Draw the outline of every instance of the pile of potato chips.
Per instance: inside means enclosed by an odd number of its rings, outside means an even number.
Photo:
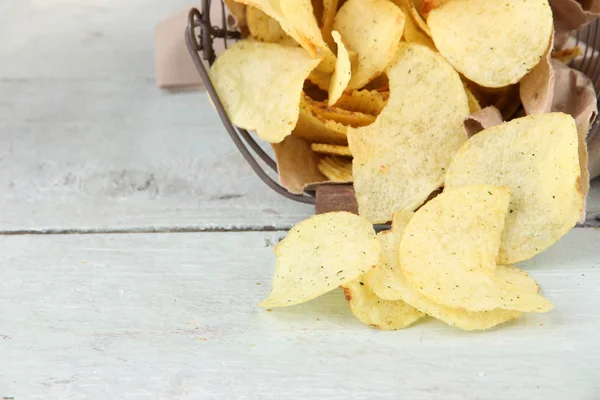
[[[578,126],[570,115],[551,111],[554,74],[551,59],[554,37],[552,11],[546,0],[242,0],[249,34],[218,57],[209,74],[232,123],[273,144],[282,184],[292,192],[301,193],[306,185],[318,182],[353,182],[360,215],[342,212],[317,215],[298,224],[276,248],[277,263],[271,291],[263,306],[278,307],[302,303],[342,286],[354,315],[363,323],[383,329],[400,329],[428,315],[467,330],[487,329],[525,313],[550,311],[552,304],[538,293],[540,288],[526,272],[511,264],[532,258],[556,242],[583,217],[588,186],[585,139],[588,125]],[[372,225],[391,221],[393,229],[376,234]],[[442,187],[444,192],[430,199]]]

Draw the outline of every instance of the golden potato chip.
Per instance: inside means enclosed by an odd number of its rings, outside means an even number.
[[[393,214],[392,231],[383,231],[378,234],[381,244],[381,256],[376,268],[369,271],[362,279],[378,297],[387,300],[403,300],[420,311],[453,326],[467,330],[485,330],[502,323],[516,319],[520,316],[521,312],[498,309],[490,311],[473,312],[444,306],[431,301],[413,288],[408,282],[402,273],[399,266],[399,246],[404,229],[414,214],[413,212],[399,211]],[[529,291],[539,292],[539,286],[526,272],[516,267],[499,265],[495,268],[498,277],[510,283],[515,283]]]
[[[284,307],[308,301],[328,292],[357,278],[375,265],[379,257],[380,247],[373,227],[366,219],[347,212],[334,212],[314,216],[301,222],[292,228],[284,240],[278,243],[274,250],[276,257],[276,265],[270,293],[261,305],[265,307]]]
[[[334,155],[344,156],[351,157],[351,153],[348,146],[333,145],[328,144],[316,143],[311,143],[311,149],[315,152],[323,154]]]
[[[306,97],[305,100],[315,113],[326,119],[334,121],[344,125],[355,127],[370,125],[376,120],[375,116],[356,111],[351,111],[335,106],[329,106],[323,102],[318,102]]]
[[[326,156],[321,158],[318,164],[319,171],[329,179],[334,182],[353,182],[352,173],[352,160],[346,157],[330,156]]]
[[[412,324],[423,317],[425,315],[403,301],[390,301],[381,299],[375,295],[361,277],[357,279],[342,285],[345,297],[349,304],[351,311],[359,321],[366,325],[372,326],[381,330],[395,330],[404,328]]]
[[[358,60],[352,71],[352,75],[347,89],[356,89],[360,88],[382,73],[393,58],[404,29],[404,15],[400,9],[388,0],[348,0],[340,9],[334,19],[333,29],[339,32],[348,48],[358,53]]]
[[[411,12],[410,0],[394,0],[395,2],[401,9],[405,15],[405,24],[403,36],[405,41],[409,43],[420,44],[428,47],[434,51],[437,51],[433,42],[429,36],[419,28],[417,22]]]
[[[488,185],[475,185],[450,190],[446,189],[439,195],[420,208],[406,226],[400,244],[399,252],[400,270],[412,287],[435,303],[469,311],[491,311],[498,308],[527,312],[547,312],[553,305],[528,285],[523,285],[520,279],[510,283],[496,275],[496,259],[509,202],[510,192],[508,188]]]
[[[409,0],[408,3],[409,8],[409,12],[413,20],[421,31],[425,33],[428,37],[432,37],[431,31],[424,18],[419,12],[414,0]]]
[[[292,132],[293,135],[304,138],[312,142],[343,145],[347,145],[347,133],[348,127],[332,120],[327,119],[318,114],[314,109],[313,102],[304,95],[302,95],[300,101],[300,110],[298,119],[295,127]]]
[[[387,103],[389,96],[381,92],[364,90],[354,90],[352,91],[343,93],[339,100],[336,102],[335,106],[346,110],[353,111],[376,116],[381,112]]]
[[[335,43],[332,36],[332,27],[334,18],[338,10],[339,0],[323,0],[323,12],[321,22],[321,29],[322,35],[325,41],[329,45],[330,49],[335,47]]]
[[[481,110],[482,109],[479,103],[479,102],[473,93],[469,88],[465,86],[465,91],[467,95],[469,108],[471,114],[475,113]]]
[[[490,87],[501,87],[516,83],[541,60],[549,42],[553,29],[552,12],[547,0],[505,0],[501,4],[496,0],[453,0],[431,11],[426,22],[431,30],[433,40],[438,50],[457,70],[469,79],[483,86]],[[507,34],[506,27],[510,27],[510,34]]]
[[[362,90],[382,92],[389,92],[389,81],[386,74],[384,72],[378,76],[374,78],[362,88]]]
[[[246,10],[246,5],[240,3],[234,0],[224,0],[227,9],[236,20],[236,24],[239,29],[243,31],[247,29]]]
[[[320,89],[328,92],[331,81],[332,74],[323,72],[315,69],[307,77],[308,81],[315,85]]]
[[[575,123],[570,115],[559,113],[552,113],[523,117],[491,127],[473,136],[457,153],[448,171],[445,186],[449,189],[476,184],[504,185],[511,189],[510,207],[502,237],[498,260],[502,264],[510,264],[528,259],[548,248],[573,227],[578,219],[583,203],[580,185],[580,170],[578,160],[578,138]]]
[[[251,36],[261,41],[273,43],[279,43],[292,40],[281,27],[278,21],[277,21],[259,9],[248,5],[246,13],[246,17],[248,26]]]
[[[299,94],[301,93],[304,81],[309,73],[319,63],[319,59],[314,59],[301,48],[291,47],[255,41],[241,40],[231,46],[219,56],[210,71],[210,78],[229,117],[234,125],[245,129],[256,130],[258,136],[269,142],[276,143],[281,141],[292,132],[299,118]],[[268,74],[264,71],[280,71],[286,73]]]
[[[324,72],[332,73],[335,66],[335,57],[323,39],[314,14],[311,0],[239,0],[239,2],[259,9],[278,22],[283,30],[309,52],[311,56],[323,59],[318,69]]]
[[[328,104],[330,106],[334,105],[339,99],[349,83],[351,76],[351,66],[348,53],[340,35],[337,31],[333,31],[332,34],[333,39],[337,45],[337,57],[335,70],[332,76],[328,90],[329,95]]]
[[[365,127],[348,129],[349,146],[354,158],[353,167],[354,184],[360,214],[374,223],[384,223],[390,221],[393,212],[399,209],[413,210],[420,206],[432,192],[442,186],[446,170],[454,154],[466,140],[462,120],[470,114],[467,97],[458,73],[438,54],[423,46],[401,43],[396,59],[387,71],[391,92],[387,105],[373,124]]]
[[[582,55],[583,52],[579,46],[573,46],[575,47],[566,48],[556,51],[552,51],[551,56],[554,59],[556,59],[565,64],[568,64],[574,60],[578,57]]]

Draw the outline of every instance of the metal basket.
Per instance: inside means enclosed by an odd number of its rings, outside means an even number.
[[[201,11],[195,8],[191,9],[188,16],[188,24],[185,34],[186,43],[191,56],[209,95],[229,135],[238,149],[260,179],[276,192],[289,199],[304,203],[315,204],[315,193],[308,190],[302,195],[293,194],[289,192],[272,178],[266,168],[258,161],[257,156],[275,173],[277,173],[277,164],[256,142],[248,131],[234,126],[228,116],[209,77],[205,63],[211,67],[216,58],[214,46],[215,40],[222,40],[226,49],[229,41],[235,41],[241,38],[241,32],[227,30],[227,13],[223,0],[214,0],[220,4],[222,18],[219,22],[222,27],[212,25],[210,17],[211,0],[202,0]],[[600,90],[600,58],[594,50],[600,48],[600,20],[597,19],[577,32],[575,45],[585,44],[585,51],[582,57],[571,62],[569,66],[584,73],[592,80],[597,94]],[[588,134],[588,140],[595,134],[600,125],[600,118],[596,118],[590,126]]]

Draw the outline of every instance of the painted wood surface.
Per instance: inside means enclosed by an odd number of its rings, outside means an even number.
[[[272,248],[284,232],[0,236],[0,250],[3,260],[0,284],[0,395],[20,399],[94,399],[305,398],[336,399],[340,398],[471,399],[598,399],[600,394],[597,366],[600,359],[600,291],[600,260],[598,256],[600,230],[579,227],[543,255],[522,265],[536,278],[556,309],[547,314],[529,315],[492,331],[476,333],[464,332],[430,319],[402,331],[382,332],[360,324],[351,314],[340,290],[303,305],[268,312],[256,305],[268,292],[274,262]]]

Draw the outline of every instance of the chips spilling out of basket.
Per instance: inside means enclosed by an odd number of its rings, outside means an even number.
[[[403,328],[427,315],[466,330],[484,330],[529,312],[548,312],[553,305],[538,293],[539,287],[526,272],[511,264],[535,257],[565,235],[583,215],[588,183],[586,136],[590,122],[597,114],[593,85],[561,63],[580,54],[576,49],[557,49],[549,0],[239,0],[245,7],[249,36],[227,49],[214,64],[209,75],[233,124],[257,132],[259,137],[271,143],[276,154],[280,181],[291,193],[301,193],[310,184],[329,182],[353,184],[360,216],[344,213],[323,214],[299,223],[276,248],[277,264],[271,292],[262,305],[274,308],[301,303],[342,286],[353,314],[363,323],[387,330]],[[392,222],[392,229],[375,236],[371,224]]]

